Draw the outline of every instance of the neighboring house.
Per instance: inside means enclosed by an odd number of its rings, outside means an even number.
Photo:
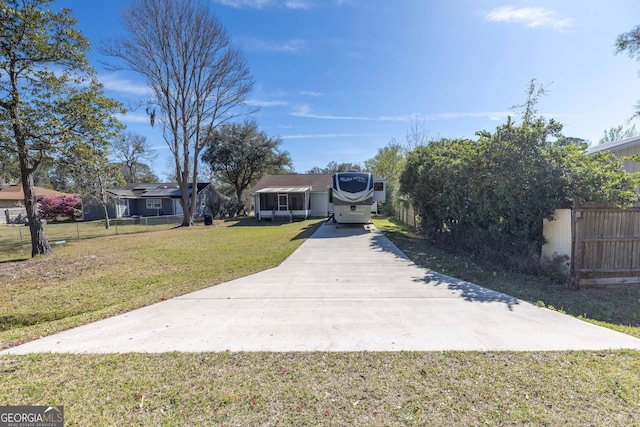
[[[587,153],[592,154],[597,152],[608,151],[619,157],[624,157],[636,155],[640,155],[640,136],[630,138],[599,145],[592,146],[587,149]],[[623,167],[627,172],[632,173],[640,172],[640,162],[630,161],[625,161]],[[640,193],[640,185],[636,188],[636,192]]]
[[[591,154],[603,151],[609,151],[619,157],[631,156],[633,155],[640,154],[640,136],[630,138],[603,144],[595,145],[587,148],[587,153]],[[628,172],[632,173],[636,172],[640,172],[640,162],[626,161],[624,164],[624,169]]]
[[[634,240],[640,242],[635,236],[623,235],[626,231],[639,229],[635,225],[627,226],[623,225],[634,209],[627,209],[616,213],[614,208],[596,208],[599,214],[594,216],[603,223],[599,227],[594,227],[596,236],[589,236],[584,240],[585,221],[586,215],[590,215],[589,222],[595,221],[591,216],[590,207],[575,207],[571,209],[558,209],[553,212],[554,221],[544,220],[543,231],[546,242],[542,247],[541,260],[548,262],[556,262],[564,256],[567,260],[560,265],[567,274],[571,269],[571,258],[575,256],[575,248],[579,248],[580,261],[574,261],[573,271],[574,275],[581,267],[576,267],[575,262],[583,263],[585,259],[582,255],[595,250],[602,250],[602,245],[609,245],[603,253],[608,253],[606,257],[602,254],[592,256],[593,260],[605,261],[616,257],[617,251],[629,244],[633,244]],[[637,136],[604,144],[595,145],[587,148],[587,153],[592,154],[605,151],[609,151],[618,157],[625,157],[640,154],[640,136]],[[625,161],[623,167],[627,172],[632,173],[640,172],[640,162]],[[578,220],[583,231],[577,236],[576,226]],[[621,256],[618,268],[622,266],[627,258]],[[604,237],[605,233],[623,233],[619,235]],[[635,190],[640,193],[640,186]]]
[[[332,183],[332,175],[318,174],[286,174],[284,175],[264,175],[256,184],[251,191],[254,195],[255,216],[260,220],[264,219],[291,218],[326,217],[329,210],[329,189]]]
[[[6,223],[10,222],[20,215],[26,216],[26,210],[24,207],[24,194],[22,184],[14,184],[12,185],[0,186],[0,212],[2,213],[0,216],[0,223]],[[43,197],[68,197],[74,195],[39,187],[34,187],[35,193],[38,200]]]
[[[127,184],[123,189],[106,189],[109,200],[107,210],[110,218],[159,216],[164,215],[181,215],[183,211],[180,202],[180,190],[177,183],[141,183],[137,184]],[[207,204],[209,200],[215,201],[225,197],[209,183],[198,183],[196,200],[197,206],[193,217],[200,217],[208,212]],[[97,201],[86,198],[83,201],[83,220],[90,220],[105,219],[102,207]],[[190,183],[187,190],[191,196],[192,188]]]

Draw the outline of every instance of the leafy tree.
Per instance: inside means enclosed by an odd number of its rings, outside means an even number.
[[[247,120],[242,123],[226,123],[222,125],[207,136],[207,147],[201,159],[209,165],[211,172],[219,174],[223,180],[231,184],[235,190],[237,200],[241,202],[243,191],[258,180],[264,173],[282,173],[291,169],[291,159],[288,153],[277,151],[281,143],[280,139],[267,136],[264,132],[259,131],[256,122]]]
[[[125,181],[130,183],[143,182],[142,178],[141,169],[145,169],[147,175],[153,175],[148,165],[143,165],[142,160],[153,161],[157,154],[152,148],[146,137],[132,132],[124,132],[112,141],[111,145],[113,155],[121,162]]]
[[[379,149],[375,157],[369,160],[365,161],[365,169],[370,171],[377,177],[386,178],[386,200],[391,203],[386,203],[385,206],[387,213],[392,213],[394,206],[399,202],[399,182],[400,176],[405,164],[405,148],[395,140],[391,140],[387,146]]]
[[[640,24],[628,32],[618,35],[615,43],[616,49],[616,54],[625,52],[633,59],[640,60]],[[640,102],[636,104],[636,112],[633,117],[640,117]]]
[[[630,57],[640,60],[640,24],[628,32],[618,35],[615,45],[616,47],[616,53],[627,52]]]
[[[427,146],[418,146],[408,154],[405,167],[400,176],[400,193],[410,196],[421,219],[421,228],[427,234],[431,235],[450,230],[457,224],[472,221],[472,217],[480,216],[471,210],[471,199],[474,191],[480,194],[484,193],[484,188],[475,188],[472,179],[475,169],[475,161],[479,158],[480,149],[477,142],[463,139],[450,140],[445,138],[437,141],[433,141]],[[480,211],[487,209],[482,204],[474,208]],[[482,178],[478,177],[475,181],[480,182]],[[488,182],[485,186],[490,186],[492,182]],[[481,201],[481,197],[473,197]]]
[[[587,144],[571,144],[563,146],[551,146],[549,152],[549,160],[555,164],[555,168],[561,176],[562,184],[560,191],[561,203],[560,207],[567,208],[586,203],[606,203],[624,207],[637,200],[638,196],[634,189],[638,184],[640,177],[636,174],[629,173],[624,170],[624,163],[627,158],[619,157],[608,151],[586,154]]]
[[[640,135],[640,134],[636,129],[634,123],[631,127],[625,128],[621,125],[616,126],[604,131],[604,136],[599,140],[599,144],[603,144],[625,139]]]
[[[331,174],[339,172],[343,172],[351,170],[356,171],[362,171],[361,165],[356,163],[341,163],[339,164],[334,161],[330,161],[325,168],[314,167],[305,173],[310,174]]]
[[[495,242],[510,242],[521,248],[536,244],[535,254],[543,242],[542,220],[550,217],[554,209],[587,202],[607,202],[626,205],[638,197],[633,191],[637,181],[634,176],[622,170],[622,160],[607,152],[591,156],[586,153],[587,144],[568,141],[560,135],[562,126],[552,119],[548,120],[535,115],[535,100],[541,93],[533,84],[529,89],[521,124],[517,124],[510,118],[492,133],[486,131],[478,132],[478,141],[441,139],[416,148],[408,155],[406,167],[400,178],[401,192],[410,195],[419,214],[423,231],[432,235],[463,236],[471,235],[476,243],[486,237],[488,246]]]
[[[132,170],[125,164],[120,162],[120,171],[124,178],[125,182],[150,183],[156,183],[160,180],[158,176],[152,171],[151,167],[144,163],[137,163],[136,166],[135,176],[135,180],[132,179],[130,174]]]
[[[196,0],[132,0],[120,15],[127,35],[109,41],[104,47],[105,53],[120,60],[122,65],[113,67],[133,70],[143,75],[155,95],[148,109],[152,126],[157,121],[162,127],[165,139],[173,156],[177,182],[181,192],[181,203],[184,213],[182,226],[191,226],[196,204],[188,190],[189,182],[195,188],[197,184],[199,158],[204,147],[204,136],[211,134],[218,126],[242,113],[238,107],[244,104],[253,86],[247,65],[240,51],[234,46],[227,32],[207,6]]]
[[[74,183],[74,190],[81,194],[88,204],[96,204],[101,206],[105,221],[105,229],[110,229],[110,224],[107,207],[110,201],[107,189],[121,187],[125,183],[118,164],[110,162],[108,156],[108,134],[100,138],[87,139],[83,144],[76,144],[61,160],[61,166],[72,179]]]
[[[85,55],[90,43],[74,27],[76,22],[70,15],[70,10],[66,9],[56,12],[49,10],[52,0],[1,0],[0,8],[0,148],[18,159],[21,180],[24,190],[25,206],[31,234],[32,256],[51,253],[51,249],[43,229],[34,189],[34,177],[44,160],[55,158],[58,154],[67,152],[90,134],[102,131],[115,123],[114,114],[120,111],[119,105],[103,96],[102,86],[98,83]]]
[[[16,157],[11,155],[11,153],[4,151],[0,151],[0,185],[5,185],[16,182],[20,180],[20,171],[18,162]]]

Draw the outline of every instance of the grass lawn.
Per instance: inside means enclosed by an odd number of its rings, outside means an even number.
[[[191,353],[80,355],[44,354],[0,357],[0,405],[64,405],[66,426],[154,425],[296,425],[365,425],[394,426],[417,425],[448,426],[452,425],[613,426],[640,425],[640,352],[630,351],[579,352],[279,353]],[[316,221],[266,226],[249,219],[205,227],[181,228],[142,234],[105,237],[55,246],[53,256],[0,263],[0,339],[4,347],[235,278],[280,264],[320,223]],[[568,291],[548,285],[543,278],[510,274],[434,248],[408,230],[386,219],[376,219],[375,224],[420,265],[576,315],[582,315],[637,335],[638,296],[629,289],[615,295],[628,301],[616,301],[600,292]]]

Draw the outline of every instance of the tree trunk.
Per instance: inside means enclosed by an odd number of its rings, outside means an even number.
[[[21,155],[22,182],[23,186],[25,206],[31,238],[32,250],[32,257],[39,255],[46,255],[51,254],[51,248],[47,239],[43,228],[37,203],[34,185],[33,175],[25,170],[22,166],[23,160]]]
[[[100,203],[102,207],[105,221],[105,229],[110,229],[110,223],[108,211],[108,198],[105,187],[104,183],[101,177],[98,177],[98,182],[100,189]],[[116,209],[117,211],[117,206]]]
[[[22,127],[18,108],[16,102],[11,111],[11,116],[13,124],[14,135],[16,139],[18,150],[18,155],[21,173],[21,178],[23,189],[25,206],[31,238],[32,250],[32,257],[51,254],[51,248],[44,232],[37,203],[33,174],[34,167],[29,163],[29,152]]]
[[[103,200],[102,199],[101,203],[103,210],[105,222],[105,229],[110,229],[110,223],[108,211],[107,201]]]
[[[191,224],[191,213],[189,203],[190,198],[188,194],[188,173],[182,172],[182,175],[178,178],[181,195],[180,201],[183,211],[183,219],[181,225],[183,227],[188,227],[193,224]]]

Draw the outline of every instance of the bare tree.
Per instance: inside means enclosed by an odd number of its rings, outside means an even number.
[[[113,153],[120,161],[124,167],[126,182],[135,183],[138,178],[138,169],[140,168],[142,160],[153,161],[157,154],[152,148],[146,137],[132,132],[123,133],[111,143],[113,149]]]
[[[120,60],[123,64],[112,68],[133,70],[144,76],[155,96],[147,110],[152,124],[160,122],[164,137],[174,157],[177,181],[181,191],[181,203],[184,214],[182,226],[191,225],[195,204],[189,200],[197,194],[189,194],[189,186],[196,188],[198,172],[198,159],[204,144],[204,137],[222,123],[247,112],[237,109],[244,104],[253,87],[253,82],[243,55],[233,44],[226,30],[209,9],[197,0],[134,0],[120,14],[127,35],[109,40],[102,46],[105,53]]]
[[[423,118],[420,122],[417,115],[411,119],[410,123],[410,127],[405,137],[406,139],[406,151],[408,152],[418,147],[428,145],[433,139],[430,134],[430,130],[426,127],[426,122]]]

